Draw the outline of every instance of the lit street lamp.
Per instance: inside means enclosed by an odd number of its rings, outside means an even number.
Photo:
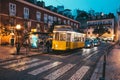
[[[16,45],[17,55],[19,55],[20,47],[20,40],[19,39],[20,35],[21,25],[19,24],[16,25],[17,37],[17,44]]]

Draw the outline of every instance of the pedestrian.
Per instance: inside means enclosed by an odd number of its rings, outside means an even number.
[[[49,53],[50,47],[50,43],[48,39],[46,43],[47,52]]]

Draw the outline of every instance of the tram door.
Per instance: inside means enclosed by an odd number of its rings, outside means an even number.
[[[67,33],[67,37],[66,46],[69,50],[70,48],[70,44],[71,34],[69,33]]]

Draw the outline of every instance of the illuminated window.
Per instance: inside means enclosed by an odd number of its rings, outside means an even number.
[[[55,40],[59,40],[59,33],[57,33],[59,32],[55,33]]]
[[[40,21],[41,17],[41,13],[38,11],[36,13],[36,17],[37,21]]]
[[[66,36],[63,32],[63,34],[60,34],[60,41],[65,41],[66,40]]]
[[[37,24],[37,28],[36,26],[37,32],[41,32],[40,24]]]
[[[9,15],[11,16],[15,16],[16,14],[16,4],[10,3],[9,4]]]
[[[24,7],[24,19],[29,19],[29,8]]]

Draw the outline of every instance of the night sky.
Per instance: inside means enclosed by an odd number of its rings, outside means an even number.
[[[64,5],[65,10],[67,8],[72,10],[73,12],[74,9],[78,9],[87,11],[91,9],[95,10],[95,12],[97,12],[110,13],[108,12],[116,13],[116,11],[120,6],[120,0],[42,0],[45,2],[46,6],[51,5],[55,6],[56,7],[58,5]]]

